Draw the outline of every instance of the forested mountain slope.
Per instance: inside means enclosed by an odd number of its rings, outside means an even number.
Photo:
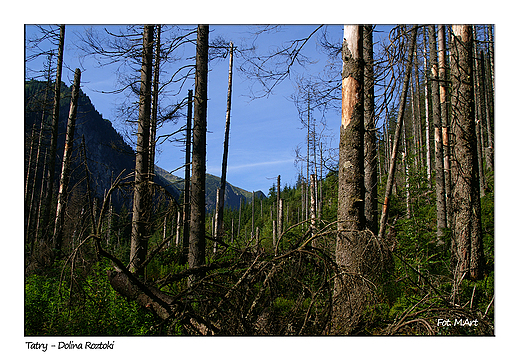
[[[135,167],[135,154],[132,148],[114,128],[109,120],[103,118],[101,114],[97,111],[87,95],[80,91],[75,139],[75,147],[79,150],[84,137],[88,169],[91,173],[91,185],[93,193],[100,200],[118,175],[126,176],[130,175]],[[27,169],[30,147],[36,145],[30,140],[38,141],[37,137],[40,129],[43,106],[47,107],[47,117],[52,99],[49,95],[45,103],[45,82],[32,80],[25,83],[25,133],[24,162]],[[60,114],[58,134],[58,159],[62,158],[65,139],[66,126],[70,103],[71,88],[62,83],[62,95],[60,105]],[[174,198],[178,199],[184,187],[184,180],[169,173],[156,165],[155,182],[166,189]],[[237,210],[241,201],[250,202],[252,198],[252,193],[227,183],[225,195],[225,205]],[[220,185],[220,178],[209,174],[206,180],[206,210],[210,211],[215,209],[216,195],[217,189]],[[84,176],[81,152],[76,151],[76,171],[72,174],[73,184],[78,181]],[[121,206],[123,201],[129,206],[128,200],[123,200],[120,195],[115,195],[113,201],[116,206]],[[56,171],[60,172],[61,162],[57,162]],[[34,125],[35,131],[31,134]]]

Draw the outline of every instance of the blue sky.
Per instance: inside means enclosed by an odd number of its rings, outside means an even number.
[[[277,176],[281,174],[282,184],[295,185],[298,171],[294,163],[296,146],[304,144],[306,133],[302,128],[296,107],[290,97],[295,91],[293,79],[304,71],[317,72],[321,71],[328,60],[326,56],[317,50],[316,35],[305,46],[304,53],[317,62],[308,68],[296,67],[290,78],[277,85],[269,96],[253,100],[250,96],[250,89],[255,83],[237,71],[237,66],[240,62],[240,55],[235,56],[233,83],[231,121],[227,180],[232,184],[250,191],[262,191],[267,194]],[[77,38],[75,33],[83,31],[84,26],[66,26],[64,63],[67,67],[63,74],[63,80],[68,86],[72,82],[73,71],[77,66],[82,68],[82,90],[87,94],[98,111],[106,118],[112,121],[115,128],[122,132],[121,122],[117,121],[117,104],[123,101],[124,94],[112,95],[99,93],[117,88],[116,77],[113,67],[99,68],[93,58],[81,59],[74,44]],[[208,99],[207,172],[219,176],[221,172],[225,120],[229,59],[222,59],[210,63]],[[285,26],[279,31],[259,37],[257,41],[258,54],[280,45],[285,41],[305,37],[315,29],[315,25]],[[181,146],[166,142],[159,146],[156,161],[157,165],[169,171],[179,168],[183,164],[184,156]],[[241,26],[210,26],[210,40],[219,36],[232,41],[238,46],[250,36],[249,32],[263,27]],[[339,129],[339,114],[332,113],[327,116],[328,127],[333,130]],[[328,31],[339,39],[342,35],[342,26],[331,26]],[[178,128],[184,120],[180,120],[178,125],[157,131],[159,135]],[[193,89],[193,81],[188,81],[181,93],[184,97],[188,89]],[[188,46],[182,55],[191,56],[190,51],[195,52],[194,46]],[[183,177],[183,169],[173,173]],[[32,34],[33,28],[27,27],[27,35]],[[38,68],[38,64],[31,64],[32,68]],[[322,117],[318,113],[314,117]]]

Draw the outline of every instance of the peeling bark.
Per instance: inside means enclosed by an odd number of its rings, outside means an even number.
[[[435,25],[429,25],[429,41],[430,59],[432,86],[432,109],[434,132],[435,171],[436,201],[436,206],[437,244],[440,245],[444,244],[443,238],[447,224],[446,206],[445,185],[445,176],[443,163],[444,161],[444,153],[443,141],[447,139],[444,135],[445,128],[442,127],[441,114],[441,97],[440,90],[445,88],[439,85],[441,82],[439,76],[437,57],[436,34]]]

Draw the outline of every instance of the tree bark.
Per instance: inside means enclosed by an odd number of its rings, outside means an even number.
[[[154,57],[153,72],[152,97],[151,112],[150,137],[149,142],[150,142],[149,151],[149,169],[150,182],[153,182],[153,180],[155,169],[155,158],[156,136],[158,109],[159,84],[160,56],[160,52],[161,42],[160,38],[161,32],[161,25],[157,25],[156,28],[155,51]]]
[[[425,104],[425,124],[426,128],[425,132],[426,140],[426,152],[427,172],[428,186],[431,190],[432,184],[431,177],[432,173],[431,168],[432,163],[431,161],[430,138],[430,121],[429,112],[430,108],[429,93],[429,86],[428,77],[429,76],[425,75],[424,80]],[[424,42],[424,51],[423,55],[424,61],[424,71],[426,75],[428,71],[427,54],[427,43],[428,45],[427,36],[427,27],[423,28]]]
[[[455,283],[467,276],[471,279],[481,279],[484,264],[482,238],[477,155],[477,146],[474,117],[473,74],[472,48],[473,44],[471,25],[454,25],[452,29],[453,33],[453,48],[451,52],[452,113],[454,141],[453,174],[454,179],[453,200],[454,224],[454,240],[452,249]]]
[[[483,109],[479,90],[481,86],[479,74],[478,70],[479,68],[479,61],[477,51],[477,47],[473,45],[473,75],[474,96],[475,112],[475,126],[477,146],[477,153],[480,195],[482,198],[485,194],[485,181],[483,163],[483,145],[482,141],[481,127],[483,115]],[[475,26],[472,26],[473,37],[475,40],[477,36]]]
[[[229,143],[230,121],[232,86],[233,60],[233,43],[230,41],[229,67],[228,84],[227,103],[226,116],[225,131],[223,155],[222,165],[221,184],[217,192],[218,201],[217,202],[218,207],[216,210],[216,238],[221,240],[223,235],[223,223],[224,201],[226,182],[228,153]]]
[[[439,87],[442,80],[439,75],[439,71],[437,61],[437,54],[435,25],[429,25],[429,38],[430,60],[432,87],[432,109],[434,132],[435,168],[436,201],[437,221],[437,245],[444,245],[443,237],[447,226],[446,204],[445,181],[443,146],[443,135],[441,119],[441,111]]]
[[[70,175],[70,168],[74,139],[75,126],[76,118],[80,86],[81,71],[76,68],[72,90],[72,94],[68,119],[64,152],[62,163],[62,168],[59,189],[55,219],[55,224],[53,236],[53,240],[55,251],[55,256],[60,258],[63,236],[64,210],[67,197],[67,191]]]
[[[439,96],[442,131],[441,137],[442,141],[443,155],[444,180],[445,196],[446,228],[453,228],[452,217],[452,186],[451,163],[451,133],[448,106],[448,79],[446,73],[448,66],[446,59],[445,32],[445,28],[444,25],[439,25],[438,31],[439,69],[438,67],[439,81]]]
[[[361,251],[364,247],[360,233],[365,228],[364,205],[364,149],[363,145],[364,137],[364,78],[363,53],[363,26],[357,25],[345,25],[342,55],[343,59],[342,88],[342,109],[339,151],[338,219],[338,234],[336,246],[336,261],[342,273],[359,273]],[[346,279],[342,274],[335,279],[334,292],[335,300],[332,313],[332,334],[348,334],[354,329],[360,320],[362,311],[365,305],[365,291],[360,287],[347,287]]]
[[[414,124],[416,141],[415,144],[418,168],[419,169],[424,166],[423,155],[423,148],[422,125],[421,109],[420,100],[419,72],[418,65],[418,53],[416,50],[414,58],[414,82],[415,84],[413,93],[415,111]]]
[[[150,132],[151,104],[152,68],[154,26],[150,25],[145,25],[143,32],[143,45],[140,88],[138,125],[136,151],[135,183],[133,203],[132,228],[129,270],[139,275],[144,275],[144,269],[141,268],[141,264],[145,261],[148,248],[148,240],[150,236],[150,230],[151,198],[149,181]]]
[[[197,31],[196,65],[194,107],[193,132],[193,144],[192,169],[191,189],[190,236],[188,261],[190,269],[205,264],[205,248],[206,244],[205,239],[205,185],[206,155],[207,103],[208,61],[209,35],[209,25],[199,25]],[[190,283],[196,280],[196,277],[190,277]]]
[[[403,126],[405,109],[409,83],[410,81],[413,62],[413,57],[417,34],[417,25],[412,30],[412,36],[409,44],[404,82],[400,97],[400,102],[392,150],[384,199],[378,234],[378,238],[382,240],[385,233],[386,223],[388,219],[388,213],[389,201],[392,191],[396,169],[397,156],[401,134],[401,130]]]
[[[184,191],[184,198],[183,211],[184,215],[183,220],[183,231],[182,250],[180,260],[180,264],[185,264],[188,260],[190,236],[190,189],[191,151],[191,141],[192,137],[191,130],[192,109],[193,103],[192,99],[193,95],[191,88],[188,92],[188,105],[186,125],[186,138],[185,161]]]
[[[373,47],[373,25],[364,25],[363,44],[364,72],[364,125],[365,129],[364,138],[364,155],[365,211],[366,227],[375,234],[377,233],[377,217],[378,213],[377,194],[377,186],[378,182],[377,173],[376,125],[375,123],[374,100],[374,80]]]
[[[484,54],[482,50],[480,53],[480,70],[482,82],[480,92],[484,105],[488,139],[488,146],[486,150],[486,163],[487,167],[492,171],[494,170],[494,156],[493,133],[493,129],[491,124],[492,120],[490,109],[491,107],[486,84],[486,78],[485,63]]]

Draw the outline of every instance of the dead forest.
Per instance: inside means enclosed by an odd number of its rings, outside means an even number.
[[[25,336],[225,335],[229,336],[464,335],[494,336],[495,283],[494,274],[494,123],[495,90],[494,25],[346,25],[341,27],[316,26],[306,37],[275,44],[269,53],[259,53],[253,44],[212,36],[212,26],[132,25],[119,30],[87,29],[67,48],[68,25],[35,26],[25,40],[24,203]],[[229,143],[233,141],[233,105],[237,76],[242,76],[259,86],[259,97],[265,97],[286,81],[293,81],[295,92],[287,95],[298,112],[305,139],[295,149],[295,185],[277,175],[268,194],[248,189],[248,184],[228,184]],[[128,95],[128,102],[119,105],[130,134],[123,135],[96,111],[81,76],[96,69],[68,69],[64,54],[72,49],[101,63],[120,65],[118,92]],[[226,95],[226,116],[221,122],[224,133],[221,173],[210,176],[207,171],[208,119],[208,84],[212,82],[212,63],[225,61],[227,82],[220,87]],[[177,165],[184,175],[176,178],[156,164],[157,147],[174,141],[186,157]],[[318,74],[295,76],[295,68],[313,64],[304,51],[315,43],[331,65]],[[279,30],[268,25],[256,31],[255,40]],[[61,75],[66,71],[74,75],[71,83]],[[34,68],[36,58],[43,66]]]

